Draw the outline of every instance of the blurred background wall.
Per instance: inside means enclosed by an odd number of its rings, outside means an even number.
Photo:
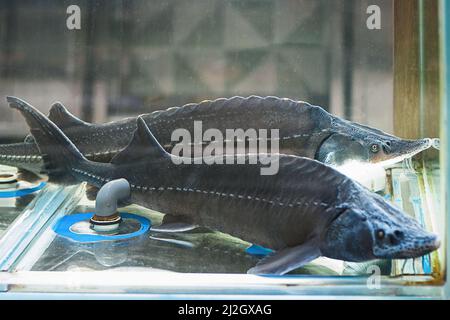
[[[46,113],[54,101],[61,101],[72,112],[87,121],[102,122],[191,102],[237,95],[273,95],[308,101],[338,115],[392,132],[393,100],[392,51],[393,47],[392,8],[391,0],[179,0],[150,1],[140,0],[84,0],[59,1],[41,0],[0,1],[0,142],[11,141],[23,138],[27,132],[25,124],[18,114],[7,107],[5,95],[13,95],[23,98]],[[66,27],[67,7],[74,4],[81,8],[81,30],[70,30]],[[381,8],[381,30],[369,30],[366,25],[368,6],[374,4]]]

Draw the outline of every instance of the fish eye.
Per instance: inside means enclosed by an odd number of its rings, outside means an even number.
[[[380,229],[376,231],[376,234],[377,238],[381,240],[382,239],[385,237],[385,233],[384,230]]]
[[[370,149],[373,153],[377,153],[379,150],[379,145],[377,144],[372,144],[370,148]]]

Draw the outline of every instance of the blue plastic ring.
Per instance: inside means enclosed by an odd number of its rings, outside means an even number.
[[[46,185],[46,182],[41,182],[40,184],[34,187],[27,188],[14,190],[12,191],[1,191],[0,189],[0,198],[16,198],[25,196],[40,190]]]
[[[61,236],[72,240],[78,242],[86,243],[104,241],[122,240],[131,238],[139,236],[143,234],[149,230],[151,225],[151,221],[144,217],[137,215],[129,213],[119,213],[123,219],[134,219],[139,221],[141,225],[140,229],[132,233],[127,234],[115,235],[107,235],[83,234],[75,233],[70,230],[70,227],[76,223],[80,222],[84,220],[88,220],[94,215],[93,211],[88,213],[77,213],[62,217],[53,227],[54,232]]]

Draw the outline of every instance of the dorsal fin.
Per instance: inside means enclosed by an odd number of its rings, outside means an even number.
[[[137,128],[134,132],[133,138],[130,142],[127,147],[117,154],[111,161],[111,163],[118,164],[122,164],[144,159],[166,158],[170,158],[170,154],[166,152],[156,139],[141,116],[139,116],[137,120]]]
[[[55,102],[50,109],[48,118],[59,127],[59,128],[63,130],[70,127],[83,126],[89,126],[90,124],[76,117],[72,114],[59,102]]]

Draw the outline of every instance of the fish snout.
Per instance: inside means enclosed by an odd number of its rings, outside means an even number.
[[[430,233],[429,235],[418,238],[414,241],[414,249],[412,253],[415,257],[419,257],[432,252],[436,250],[440,247],[440,240],[438,236]]]
[[[394,139],[383,143],[383,149],[384,153],[378,156],[378,161],[386,165],[394,164],[403,160],[409,158],[429,148],[433,145],[433,139],[427,138],[415,140]]]
[[[407,140],[405,143],[399,142],[399,152],[403,154],[412,156],[431,147],[433,144],[433,140],[429,138],[422,138],[424,139],[412,140]]]
[[[429,251],[430,252],[437,250],[440,247],[441,243],[439,236],[438,236],[434,234],[430,234],[430,236],[426,239],[423,241],[424,245],[424,249]]]
[[[440,247],[441,242],[438,236],[434,234],[426,232],[426,234],[419,236],[413,237],[410,239],[406,240],[404,244],[400,246],[399,252],[395,256],[395,258],[399,258],[404,259],[421,257],[422,256],[430,253],[436,250]]]
[[[440,246],[440,239],[436,234],[426,231],[416,222],[409,219],[404,219],[395,225],[390,227],[380,226],[374,233],[374,242],[373,253],[377,258],[392,259],[403,259],[416,258],[427,254],[438,249]]]

